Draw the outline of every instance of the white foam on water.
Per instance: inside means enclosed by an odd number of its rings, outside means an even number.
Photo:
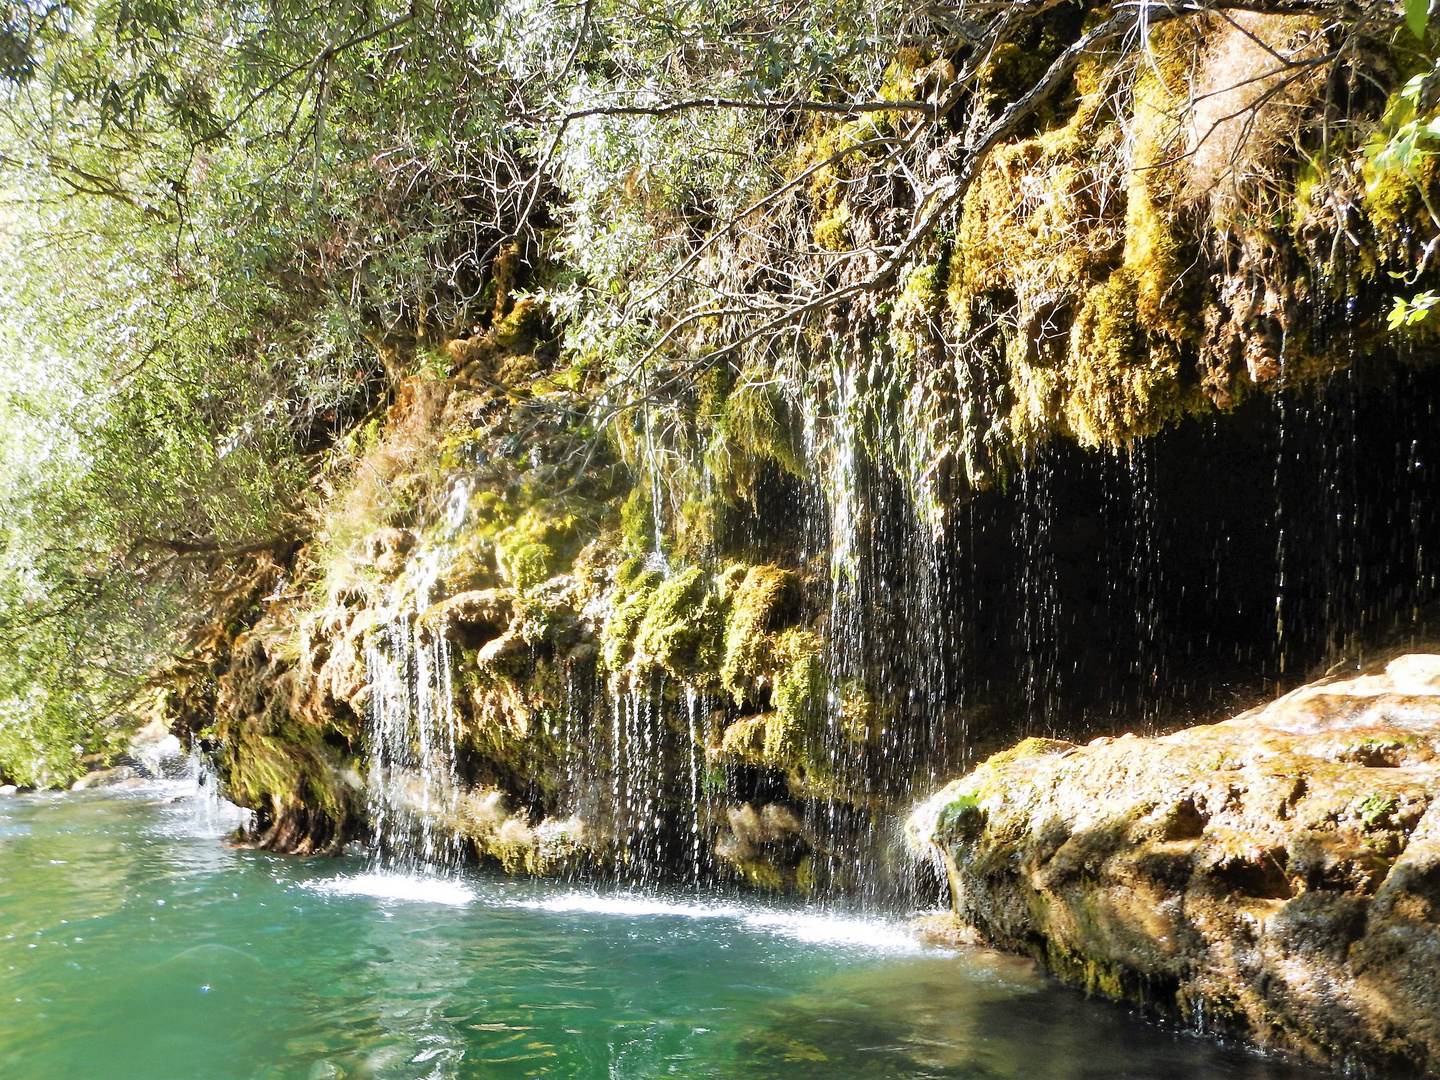
[[[662,898],[639,895],[581,893],[558,894],[535,900],[514,901],[512,906],[557,913],[585,913],[634,917],[657,916],[671,916],[696,919],[728,918],[737,920],[745,915],[745,909],[738,906],[666,900]]]
[[[341,877],[301,883],[303,887],[327,896],[362,896],[385,900],[453,906],[465,906],[475,901],[478,895],[475,889],[455,879],[429,876],[388,873],[365,873],[349,877]]]
[[[655,896],[582,892],[563,892],[537,898],[500,900],[496,905],[559,914],[585,914],[629,918],[671,917],[698,920],[727,920],[746,930],[813,945],[885,954],[918,954],[932,950],[900,925],[889,921],[811,911],[786,911],[733,904],[678,900]],[[303,887],[327,896],[362,896],[385,900],[466,907],[480,898],[478,891],[463,882],[452,878],[388,873],[368,873],[301,883]]]
[[[837,946],[893,954],[917,954],[928,950],[916,937],[900,926],[881,920],[813,913],[767,912],[749,912],[740,920],[748,927],[767,931],[779,936],[811,944]]]
[[[730,919],[743,928],[809,944],[875,952],[913,954],[928,951],[926,946],[901,926],[887,921],[809,911],[786,911],[725,904],[679,901],[640,895],[581,893],[559,893],[536,900],[512,901],[513,906],[556,913],[580,913],[632,917],[667,916],[694,919]]]

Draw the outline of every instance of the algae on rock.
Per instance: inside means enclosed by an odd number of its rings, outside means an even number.
[[[1376,674],[1320,681],[1219,724],[1186,729],[1160,738],[1100,738],[1085,746],[1034,737],[988,759],[972,773],[939,791],[911,817],[908,827],[917,845],[937,851],[944,860],[956,914],[981,940],[1033,956],[1060,977],[1098,993],[1137,1002],[1302,1058],[1426,1075],[1440,1071],[1440,1001],[1430,965],[1440,946],[1432,886],[1440,859],[1440,655],[1404,655]]]

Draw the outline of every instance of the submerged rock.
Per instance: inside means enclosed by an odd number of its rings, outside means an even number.
[[[1155,738],[1100,738],[1085,746],[1033,737],[993,757],[918,808],[908,825],[913,840],[931,845],[944,862],[958,921],[985,942],[1034,956],[1060,977],[1102,994],[1143,1003],[1208,1030],[1240,1034],[1258,1045],[1316,1062],[1418,1075],[1440,1075],[1440,699],[1440,655],[1406,655],[1378,674],[1311,684],[1232,719]]]

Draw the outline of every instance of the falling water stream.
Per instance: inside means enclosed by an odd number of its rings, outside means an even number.
[[[1221,717],[1330,667],[1361,662],[1365,648],[1403,631],[1415,635],[1437,597],[1430,557],[1440,532],[1426,464],[1440,448],[1440,378],[1403,370],[1373,388],[1351,370],[1322,386],[1253,400],[1227,417],[1191,421],[1116,454],[1088,451],[1066,442],[1031,448],[1012,474],[985,488],[956,493],[939,482],[922,424],[891,431],[870,412],[858,375],[837,360],[824,389],[791,402],[810,478],[775,475],[760,485],[742,543],[750,558],[824,566],[810,582],[825,638],[823,707],[813,719],[824,789],[798,792],[783,773],[714,756],[719,731],[737,719],[736,703],[658,674],[615,677],[565,661],[563,714],[543,716],[559,762],[547,813],[609,840],[599,868],[611,882],[643,891],[682,883],[700,894],[734,885],[724,860],[775,822],[793,823],[808,852],[810,880],[822,898],[859,900],[875,910],[898,910],[932,900],[941,882],[904,852],[897,823],[910,806],[987,754],[1027,734],[1082,739]],[[430,618],[449,541],[464,533],[470,485],[455,476],[434,545],[416,548],[366,640],[367,813],[377,869],[449,873],[470,854],[456,834],[468,811],[452,652],[443,619]],[[524,829],[539,822],[538,799],[512,808]],[[659,516],[665,495],[654,476],[647,481]],[[649,567],[671,573],[658,540]]]
[[[369,683],[367,738],[369,757],[367,814],[373,834],[375,855],[390,865],[412,870],[451,866],[461,853],[455,827],[462,787],[457,770],[457,719],[453,705],[453,674],[449,644],[445,634],[423,624],[421,618],[440,568],[436,553],[428,552],[407,574],[407,604],[398,604],[378,629],[367,637],[365,657]]]

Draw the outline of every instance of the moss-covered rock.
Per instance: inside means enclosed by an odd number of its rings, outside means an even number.
[[[710,575],[700,568],[691,568],[672,575],[656,587],[635,635],[632,661],[637,666],[658,668],[675,678],[707,685],[712,682],[719,662],[723,617]]]
[[[738,704],[757,701],[774,676],[777,664],[774,632],[795,619],[800,599],[798,578],[791,572],[773,565],[745,567],[735,566],[728,571],[732,579],[739,578],[728,591],[729,610],[725,627],[723,662],[720,669],[720,682]]]
[[[1312,684],[1231,720],[1154,739],[1102,738],[1082,747],[1056,740],[1028,739],[935,794],[910,820],[911,835],[943,855],[957,916],[983,940],[1034,956],[1061,977],[1100,994],[1133,1000],[1312,1061],[1422,1075],[1440,1074],[1440,991],[1432,967],[1440,953],[1440,904],[1434,887],[1440,863],[1440,655],[1400,656],[1381,673]]]
[[[635,638],[648,613],[651,602],[663,576],[659,571],[646,568],[643,559],[635,558],[622,564],[609,600],[610,611],[604,623],[600,638],[600,655],[607,669],[613,672],[621,672],[633,656]]]

